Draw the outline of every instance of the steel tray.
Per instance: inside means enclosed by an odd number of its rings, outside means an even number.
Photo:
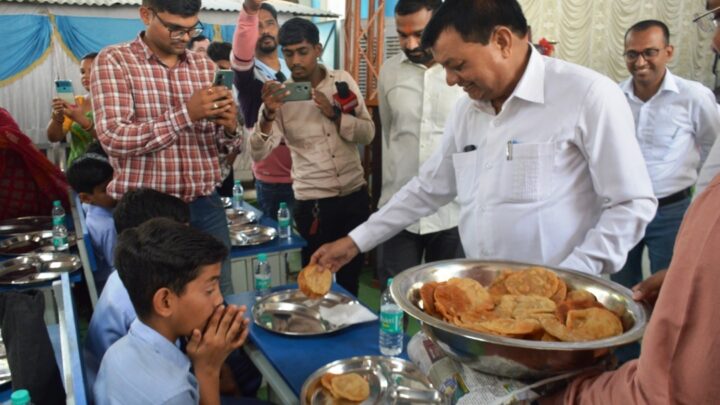
[[[256,212],[249,210],[228,208],[225,210],[229,226],[236,226],[256,222],[258,218]]]
[[[11,235],[52,229],[52,216],[28,216],[26,217],[22,217],[0,221],[0,235]]]
[[[269,242],[273,240],[277,237],[277,231],[275,228],[267,226],[251,224],[246,224],[242,225],[232,225],[229,227],[231,242],[233,246],[250,246],[257,245]]]
[[[76,255],[60,253],[40,253],[19,256],[15,258],[0,262],[0,284],[5,285],[21,285],[41,283],[56,279],[64,272],[71,272],[81,268],[81,263],[80,258]]]
[[[437,390],[417,366],[405,360],[393,357],[375,356],[360,356],[336,361],[328,364],[315,371],[304,383],[301,392],[301,405],[326,405],[342,403],[353,404],[358,402],[336,400],[322,385],[320,379],[326,373],[338,374],[357,373],[368,381],[370,388],[370,394],[368,398],[359,404],[416,404],[420,403],[433,404],[449,404],[448,399]]]
[[[291,289],[272,293],[264,297],[253,306],[253,321],[259,326],[270,331],[285,335],[298,336],[307,336],[329,334],[350,326],[350,324],[335,325],[323,319],[320,314],[320,307],[330,308],[340,304],[362,305],[354,298],[337,292],[331,291],[320,299],[311,299],[306,296],[298,289]]]
[[[0,254],[5,255],[21,255],[40,252],[54,252],[54,247],[52,241],[52,230],[48,231],[36,232],[17,235],[11,237],[0,241]],[[74,233],[68,231],[68,242],[69,246],[74,246],[76,242]]]

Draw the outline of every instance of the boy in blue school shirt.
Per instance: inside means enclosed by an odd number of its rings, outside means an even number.
[[[126,230],[119,236],[114,259],[119,275],[127,290],[138,317],[132,324],[128,334],[113,344],[103,358],[94,388],[96,404],[220,404],[219,383],[220,369],[228,355],[243,344],[247,336],[248,320],[243,318],[245,307],[224,306],[219,284],[221,264],[228,252],[224,244],[206,233],[165,218],[155,218],[135,228]],[[189,337],[185,354],[178,348],[177,341],[184,337]]]
[[[94,382],[103,356],[109,347],[116,341],[127,334],[131,324],[137,317],[125,287],[119,277],[117,271],[112,271],[99,298],[90,321],[84,349],[86,371],[90,387]],[[151,189],[142,188],[125,193],[117,205],[113,213],[115,228],[120,235],[124,230],[136,227],[150,219],[162,217],[170,219],[183,224],[188,224],[190,220],[190,211],[188,205],[179,198]]]
[[[97,266],[93,276],[98,291],[101,291],[113,268],[112,258],[117,236],[112,215],[117,201],[106,193],[107,184],[113,179],[113,169],[104,152],[98,144],[93,144],[88,148],[88,152],[76,159],[66,172],[68,182],[78,195],[86,212],[86,217],[85,221],[95,254]]]

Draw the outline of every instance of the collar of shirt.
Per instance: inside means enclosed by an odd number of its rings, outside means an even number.
[[[508,103],[514,98],[522,99],[534,103],[543,104],[545,97],[544,87],[545,83],[545,64],[542,55],[532,46],[528,44],[530,51],[530,55],[528,63],[522,76],[510,95],[503,105],[503,111]],[[490,101],[475,101],[475,106],[482,111],[489,112],[493,115],[495,115],[494,109]]]
[[[258,71],[268,80],[276,80],[277,71],[263,62],[259,59],[255,57],[255,66]],[[280,67],[280,71],[284,74],[286,78],[290,77],[291,73],[286,63],[283,58],[279,58]]]
[[[155,60],[164,65],[165,65],[149,46],[145,42],[143,39],[145,35],[145,31],[141,31],[136,38],[136,39],[131,42],[131,48],[136,52],[142,52],[145,56],[146,60]],[[191,59],[187,57],[187,50],[183,54],[179,55],[179,63],[190,63]]]
[[[424,70],[443,69],[441,65],[437,63],[435,63],[429,67],[423,64],[419,63],[412,62],[402,50],[399,54],[400,56],[400,63],[402,63],[417,67]]]
[[[648,100],[648,102],[655,98],[660,94],[666,91],[675,93],[679,95],[679,88],[676,81],[675,77],[667,67],[666,72],[660,87],[655,95]],[[639,99],[634,93],[634,88],[632,76],[621,83],[620,86],[623,91],[629,99],[635,102],[640,103],[646,103]]]
[[[128,334],[144,342],[161,356],[177,366],[179,368],[185,370],[189,370],[191,364],[189,358],[183,353],[179,349],[177,345],[171,342],[155,330],[143,323],[140,319],[136,318],[131,325]]]
[[[86,215],[90,215],[90,214],[98,216],[108,217],[112,218],[113,212],[113,210],[109,210],[103,207],[91,204],[87,204],[87,206]]]

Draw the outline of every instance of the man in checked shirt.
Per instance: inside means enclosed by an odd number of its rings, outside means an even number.
[[[105,48],[97,57],[91,80],[98,138],[108,154],[116,174],[107,189],[112,198],[120,199],[127,191],[143,187],[151,188],[180,198],[190,204],[192,225],[213,235],[230,247],[227,224],[223,206],[215,190],[220,181],[219,152],[229,153],[241,145],[235,105],[230,90],[223,86],[212,86],[215,67],[212,61],[200,54],[186,51],[186,42],[202,33],[203,27],[199,20],[200,0],[143,0],[139,14],[146,28],[134,41]],[[229,258],[225,258],[221,272],[221,289],[224,295],[232,293]]]

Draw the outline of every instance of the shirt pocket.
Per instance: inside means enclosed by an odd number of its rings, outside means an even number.
[[[511,160],[507,160],[499,189],[503,196],[505,201],[512,202],[531,202],[543,200],[549,196],[552,190],[555,154],[555,143],[517,143],[512,145],[512,155]]]
[[[676,138],[680,132],[681,128],[675,124],[669,123],[664,123],[655,128],[650,145],[649,156],[655,160],[665,160],[668,155],[671,151]]]
[[[474,193],[476,189],[475,185],[476,179],[476,171],[478,155],[478,150],[473,151],[453,154],[452,156],[455,175],[457,198],[458,203],[461,205],[470,205],[474,199]]]

